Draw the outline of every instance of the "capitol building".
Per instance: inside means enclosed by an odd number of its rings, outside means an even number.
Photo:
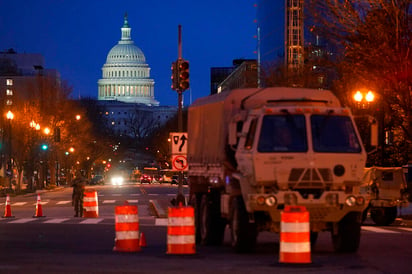
[[[121,39],[109,52],[105,63],[102,69],[102,78],[98,82],[98,100],[115,100],[128,103],[139,103],[156,106],[160,103],[154,99],[154,80],[150,78],[150,68],[146,61],[145,55],[140,48],[136,46],[131,38],[131,29],[128,23],[127,15],[125,15],[123,27],[121,29]]]
[[[107,55],[106,61],[102,68],[102,78],[98,80],[98,104],[105,109],[104,115],[116,134],[134,136],[130,131],[131,126],[135,127],[137,125],[131,125],[132,119],[137,120],[134,117],[143,115],[148,116],[146,120],[150,120],[152,125],[159,127],[166,122],[176,114],[177,108],[173,106],[160,106],[154,95],[154,86],[155,82],[150,76],[150,67],[146,62],[146,58],[143,52],[139,47],[135,45],[131,37],[131,29],[126,13],[121,31],[121,38],[115,46],[111,48]]]

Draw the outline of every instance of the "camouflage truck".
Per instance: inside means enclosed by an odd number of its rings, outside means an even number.
[[[380,225],[389,225],[394,222],[398,214],[397,208],[408,207],[409,205],[409,196],[406,182],[404,172],[402,167],[371,167],[366,169],[365,167],[361,190],[363,190],[370,195],[370,201],[368,206],[363,215],[363,221],[366,220],[368,213],[375,224]]]
[[[238,252],[251,252],[256,244],[258,233],[265,231],[280,233],[281,214],[286,206],[304,206],[310,214],[310,233],[312,245],[316,242],[318,232],[331,231],[334,250],[338,252],[356,252],[360,242],[362,214],[369,202],[368,195],[360,194],[360,185],[367,156],[362,144],[350,110],[343,107],[332,92],[326,90],[274,87],[272,88],[231,90],[196,100],[188,109],[188,176],[190,192],[189,202],[195,208],[196,237],[197,243],[217,245],[222,244],[226,225],[230,228],[232,247]]]

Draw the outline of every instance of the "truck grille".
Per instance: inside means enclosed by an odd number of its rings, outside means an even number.
[[[333,179],[332,172],[330,169],[324,168],[319,169],[313,168],[303,169],[305,168],[293,168],[289,175],[288,181],[288,185],[289,189],[299,191],[303,197],[307,197],[310,193],[316,196],[314,197],[319,197],[325,189],[329,189],[332,183]]]

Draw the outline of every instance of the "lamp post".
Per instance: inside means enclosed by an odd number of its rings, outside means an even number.
[[[9,121],[9,141],[9,166],[8,164],[9,172],[9,176],[10,178],[9,185],[10,191],[12,188],[13,171],[13,167],[12,150],[12,121],[14,118],[14,113],[9,110],[6,115],[6,117]]]
[[[382,100],[377,101],[378,110],[377,116],[378,126],[378,140],[377,147],[381,149],[380,161],[380,165],[384,167],[385,151],[385,138],[384,119],[384,115],[383,104]],[[370,105],[375,101],[375,93],[372,91],[363,92],[359,90],[354,93],[353,99],[357,102],[358,108],[363,109],[369,109]]]

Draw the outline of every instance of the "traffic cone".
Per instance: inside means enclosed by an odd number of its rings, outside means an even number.
[[[40,194],[37,195],[36,211],[34,216],[32,217],[44,217],[43,214],[41,201]]]
[[[140,232],[140,239],[139,243],[140,247],[146,247],[147,245],[144,233],[142,232]]]
[[[12,216],[10,203],[10,199],[9,194],[7,194],[5,206],[5,213],[3,217],[4,218],[15,217],[13,216]]]

